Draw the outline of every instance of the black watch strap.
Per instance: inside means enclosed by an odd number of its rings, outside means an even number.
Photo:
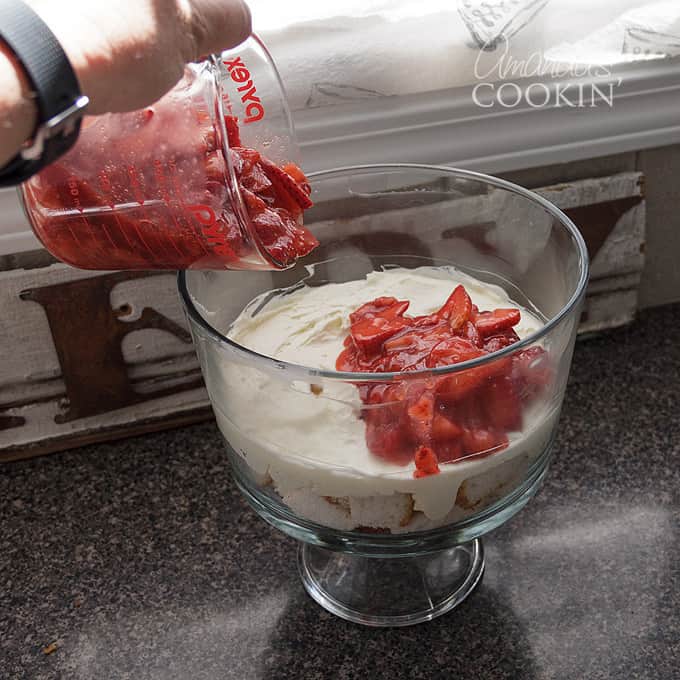
[[[35,12],[20,0],[0,0],[0,38],[13,52],[17,61],[23,68],[34,92],[38,111],[38,123],[31,144],[25,147],[6,165],[0,169],[0,186],[9,186],[17,184],[27,179],[70,149],[77,139],[83,114],[88,102],[87,97],[81,95],[77,78],[68,58],[51,30]]]

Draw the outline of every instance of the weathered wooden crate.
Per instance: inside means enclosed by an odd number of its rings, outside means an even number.
[[[646,211],[644,196],[644,177],[641,173],[631,172],[602,178],[586,180],[539,189],[538,192],[563,209],[581,230],[585,238],[591,260],[591,274],[585,309],[580,328],[581,333],[594,332],[623,325],[634,319],[638,304],[638,294],[644,262]]]
[[[115,273],[83,272],[52,261],[44,252],[0,257],[0,461],[19,459],[90,443],[190,423],[210,417],[211,411],[176,290],[174,274],[125,272]],[[634,318],[644,255],[645,213],[643,177],[638,173],[629,173],[544,188],[538,191],[567,211],[584,232],[592,260],[592,277],[581,330],[595,331],[627,323]]]

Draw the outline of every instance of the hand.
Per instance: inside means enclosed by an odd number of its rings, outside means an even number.
[[[247,5],[242,0],[53,0],[26,0],[51,28],[71,61],[80,83],[82,92],[90,98],[89,114],[135,110],[153,103],[174,86],[182,76],[185,64],[208,54],[232,47],[244,41],[251,32],[251,18]]]

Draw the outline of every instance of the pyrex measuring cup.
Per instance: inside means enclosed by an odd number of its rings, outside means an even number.
[[[189,65],[181,82],[153,106],[129,113],[85,118],[78,142],[70,152],[24,184],[20,190],[30,223],[44,246],[60,260],[84,269],[276,269],[290,265],[296,256],[308,252],[317,243],[301,225],[301,214],[310,190],[303,175],[293,163],[299,159],[294,130],[281,81],[268,52],[258,38],[252,36],[244,44],[202,63]]]

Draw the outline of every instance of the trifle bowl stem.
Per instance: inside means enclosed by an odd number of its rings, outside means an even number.
[[[375,627],[401,627],[428,621],[448,612],[465,600],[481,580],[485,566],[483,545],[480,538],[469,543],[433,553],[404,557],[380,557],[359,555],[331,550],[305,543],[300,544],[298,555],[298,566],[303,584],[308,594],[327,611],[352,622]]]

